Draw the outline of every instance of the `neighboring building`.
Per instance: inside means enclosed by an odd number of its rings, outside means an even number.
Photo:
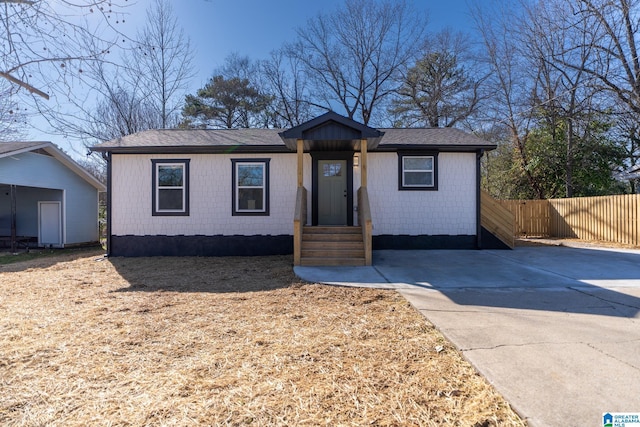
[[[451,248],[483,248],[480,221],[480,159],[485,151],[494,149],[496,145],[456,129],[374,129],[331,112],[288,130],[259,129],[207,130],[150,130],[101,144],[91,150],[102,152],[108,163],[108,253],[115,256],[178,255],[253,255],[294,253],[295,264],[370,264],[370,249]]]
[[[52,143],[48,142],[0,142],[0,247],[10,247],[14,250],[19,246],[62,247],[99,241],[98,228],[98,193],[106,191],[106,187]]]

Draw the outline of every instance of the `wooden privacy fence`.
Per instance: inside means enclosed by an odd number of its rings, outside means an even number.
[[[514,214],[516,227],[516,236],[534,236],[576,238],[588,240],[599,240],[634,245],[640,245],[640,193],[631,195],[624,195],[541,200],[503,200],[499,202]]]

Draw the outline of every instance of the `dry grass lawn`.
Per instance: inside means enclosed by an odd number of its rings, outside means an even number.
[[[300,283],[292,273],[290,257],[224,258],[103,258],[98,251],[44,258],[0,266],[0,425],[37,426],[110,425],[353,425],[491,426],[524,424],[506,402],[416,310],[394,291],[334,287]]]

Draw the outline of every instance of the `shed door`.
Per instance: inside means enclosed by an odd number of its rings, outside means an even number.
[[[52,201],[48,202],[38,202],[38,246],[47,246],[62,247],[62,227],[61,206],[61,202],[57,201]]]
[[[347,160],[318,160],[318,225],[347,225]]]

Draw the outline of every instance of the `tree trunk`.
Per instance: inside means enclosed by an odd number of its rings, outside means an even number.
[[[573,123],[571,119],[567,119],[567,150],[565,166],[566,169],[565,174],[566,197],[569,198],[573,197]]]

